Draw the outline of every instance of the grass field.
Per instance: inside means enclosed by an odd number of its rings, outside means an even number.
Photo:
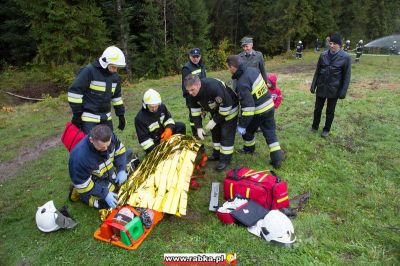
[[[339,101],[330,137],[324,140],[319,134],[310,134],[307,130],[311,124],[315,96],[310,94],[309,89],[318,55],[307,51],[303,60],[277,58],[266,60],[267,69],[276,73],[284,99],[276,114],[279,140],[286,156],[283,167],[276,172],[288,182],[290,196],[306,192],[311,192],[310,202],[293,222],[298,241],[292,250],[269,244],[248,233],[244,227],[222,225],[208,209],[211,181],[223,181],[223,173],[213,172],[213,162],[206,167],[208,177],[201,181],[201,190],[189,192],[188,214],[180,218],[169,216],[159,223],[137,251],[127,251],[94,239],[93,234],[101,223],[98,212],[80,203],[70,203],[67,198],[69,181],[67,168],[68,152],[59,142],[49,141],[57,139],[71,115],[65,95],[36,104],[29,104],[13,107],[12,112],[0,111],[1,150],[0,155],[0,265],[136,265],[162,265],[163,253],[216,253],[237,252],[238,265],[399,265],[400,261],[400,93],[400,57],[384,57],[362,56],[360,64],[353,64],[351,83],[346,99]],[[125,144],[144,156],[134,133],[133,118],[140,108],[143,92],[150,87],[158,90],[176,120],[187,122],[187,113],[181,93],[180,75],[156,80],[150,80],[124,87],[123,93],[127,111],[127,126],[124,132],[115,132]],[[39,232],[35,223],[36,208],[49,200],[53,200],[58,208],[68,204],[72,215],[79,223],[75,229],[46,233]],[[232,166],[248,166],[255,169],[268,169],[269,156],[262,135],[257,134],[257,156],[247,156],[234,153]],[[227,71],[207,73],[211,77],[217,77],[227,81],[229,76]],[[239,149],[243,142],[238,136],[234,148]],[[211,152],[211,137],[205,141],[207,150]],[[53,143],[47,148],[42,148],[43,143]],[[28,155],[38,149],[36,157]]]

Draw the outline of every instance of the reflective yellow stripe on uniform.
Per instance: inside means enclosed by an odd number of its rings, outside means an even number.
[[[242,108],[242,115],[245,116],[252,116],[254,115],[255,107],[244,107],[246,108]]]
[[[248,141],[244,141],[244,146],[251,147],[249,146],[254,146],[255,144],[255,138],[253,138],[253,139]]]
[[[81,194],[89,191],[94,187],[94,183],[91,177],[91,176],[83,183],[78,185],[74,184],[75,189],[76,187],[77,192]]]
[[[272,98],[269,99],[269,100],[262,104],[256,107],[255,110],[254,114],[260,114],[270,110],[273,108],[274,108],[274,104]]]
[[[143,147],[144,151],[145,150],[149,148],[153,145],[154,145],[154,143],[153,139],[150,138],[145,141],[139,144]]]
[[[220,150],[221,145],[219,144],[221,143],[213,143],[213,148],[216,150]]]
[[[234,146],[223,146],[221,145],[220,153],[223,154],[227,155],[232,154],[234,150]]]
[[[200,74],[201,73],[201,69],[197,69],[197,70],[192,71],[191,74],[196,75]]]
[[[116,97],[118,98],[112,98],[112,105],[114,106],[118,105],[122,105],[123,103],[123,101],[121,97]]]
[[[158,122],[155,122],[151,124],[148,126],[150,132],[152,132],[159,128],[160,126]]]
[[[201,114],[201,108],[190,108],[191,115],[194,117],[195,116],[200,116]]]
[[[270,150],[270,152],[275,152],[273,151],[281,150],[281,148],[279,142],[276,142],[272,143],[268,145]]]
[[[126,149],[124,145],[122,144],[120,144],[120,146],[118,150],[116,150],[115,156],[121,155],[122,154],[126,152]]]
[[[166,121],[165,121],[163,125],[166,126],[172,124],[174,125],[175,123],[173,119],[171,118],[170,118]]]
[[[219,114],[223,116],[227,116],[230,112],[231,109],[232,111],[232,106],[225,107],[221,107],[220,105],[219,110]]]
[[[100,121],[100,115],[96,115],[91,113],[85,112],[83,112],[82,117],[82,121],[89,122],[99,123]],[[106,115],[107,117],[107,121],[112,120],[111,113],[107,113]]]
[[[93,90],[98,91],[105,92],[106,90],[106,82],[98,81],[91,81],[89,88]],[[114,94],[117,83],[112,83],[112,93]]]
[[[75,103],[83,103],[83,96],[82,94],[78,94],[70,92],[68,92],[68,102]]]
[[[239,111],[238,108],[239,107],[234,107],[236,108],[231,109],[230,113],[225,118],[226,121],[228,121],[232,119],[237,116]]]

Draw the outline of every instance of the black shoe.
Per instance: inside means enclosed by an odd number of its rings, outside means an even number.
[[[229,162],[219,162],[215,168],[216,171],[223,171],[229,164]]]
[[[219,156],[213,154],[210,156],[208,156],[208,161],[218,161],[219,160]]]
[[[321,137],[325,138],[329,136],[329,131],[324,131],[321,133]]]
[[[270,160],[270,165],[274,166],[273,167],[273,168],[278,169],[281,167],[282,163],[282,161],[275,162],[271,161]]]
[[[316,133],[317,131],[317,129],[315,129],[312,127],[310,127],[309,130],[310,133]]]
[[[241,149],[237,151],[239,152],[237,153],[243,154],[247,154],[251,155],[255,154],[255,151],[252,151]]]

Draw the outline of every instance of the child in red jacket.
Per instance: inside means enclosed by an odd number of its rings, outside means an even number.
[[[277,85],[276,86],[277,79],[276,74],[272,73],[269,73],[267,77],[267,84],[268,88],[273,100],[275,108],[276,109],[279,107],[283,98],[281,92],[281,91]]]

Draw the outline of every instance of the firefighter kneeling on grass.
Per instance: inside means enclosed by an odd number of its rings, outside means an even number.
[[[138,139],[139,142],[146,154],[150,153],[160,142],[169,138],[174,134],[186,134],[186,125],[180,122],[175,122],[167,108],[162,102],[160,94],[153,89],[148,89],[143,96],[143,106],[135,118],[135,126]]]
[[[126,165],[126,148],[118,139],[108,125],[96,125],[90,132],[90,133],[75,146],[70,155],[69,162],[69,172],[73,185],[70,191],[70,200],[75,201],[80,200],[88,205],[99,209],[108,208],[115,208],[117,204],[117,191],[119,186],[125,182],[127,178]]]

